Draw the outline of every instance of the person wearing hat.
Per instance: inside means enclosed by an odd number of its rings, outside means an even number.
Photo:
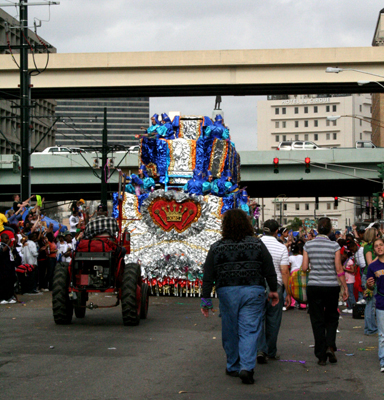
[[[88,223],[84,231],[84,236],[86,239],[90,239],[96,236],[109,236],[116,239],[119,229],[116,219],[108,216],[108,212],[107,205],[100,203],[97,208],[97,216],[92,220]]]
[[[216,115],[214,124],[212,125],[208,125],[205,130],[205,134],[208,138],[209,137],[226,140],[226,138],[230,140],[230,136],[228,128],[224,125],[224,120],[221,115]]]
[[[262,330],[257,343],[257,362],[260,364],[266,364],[268,359],[279,359],[277,352],[277,340],[282,318],[283,307],[289,307],[291,303],[291,299],[288,293],[284,300],[283,296],[284,288],[288,289],[289,271],[289,257],[287,247],[277,240],[279,225],[275,219],[265,221],[263,229],[264,235],[261,239],[271,255],[277,276],[278,283],[277,288],[277,292],[279,296],[279,304],[274,307],[267,300],[264,308],[264,315],[262,323]]]

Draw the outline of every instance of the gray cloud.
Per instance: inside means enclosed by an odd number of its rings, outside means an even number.
[[[38,33],[56,47],[60,53],[85,52],[156,51],[235,49],[342,47],[370,46],[379,12],[383,7],[382,1],[376,0],[365,2],[358,0],[225,0],[165,0],[161,1],[149,0],[116,0],[112,1],[90,0],[61,0],[60,6],[51,6],[51,22],[44,22]],[[226,122],[231,129],[232,136],[239,149],[251,149],[256,147],[256,111],[257,97],[224,97],[223,102]],[[215,98],[151,98],[151,112],[178,110],[185,114],[211,114]],[[34,18],[48,19],[48,7],[29,7],[30,26]],[[5,11],[15,14],[9,8]]]

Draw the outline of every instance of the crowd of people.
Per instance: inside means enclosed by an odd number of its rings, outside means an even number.
[[[69,218],[69,231],[59,223],[55,230],[53,223],[46,224],[40,210],[45,199],[34,196],[21,203],[19,195],[15,195],[12,208],[5,214],[0,213],[0,305],[17,303],[16,294],[37,295],[47,291],[52,291],[52,287],[55,267],[58,262],[70,262],[73,254],[80,240],[84,237],[91,238],[99,230],[107,231],[114,235],[118,232],[118,227],[115,219],[109,218],[104,223],[99,220],[107,215],[107,205],[99,205],[96,211],[90,215],[88,208],[84,207],[85,201],[81,199],[71,204],[71,214]],[[32,206],[30,202],[36,197],[36,205]]]
[[[336,338],[341,306],[345,305],[345,314],[351,314],[358,303],[365,308],[364,334],[379,336],[379,352],[380,372],[384,373],[384,236],[378,225],[372,225],[365,229],[354,227],[352,233],[334,231],[329,218],[319,218],[317,231],[301,229],[295,236],[288,228],[280,228],[277,221],[269,220],[264,223],[262,235],[255,234],[247,214],[238,209],[228,211],[223,215],[222,238],[211,246],[204,265],[203,292],[201,311],[207,318],[212,307],[211,292],[214,284],[218,293],[222,323],[223,346],[227,357],[226,374],[233,377],[240,377],[243,383],[252,385],[255,364],[265,364],[280,357],[277,351],[277,343],[283,312],[293,306],[308,310],[315,342],[314,352],[320,366],[326,365],[327,361],[333,364],[337,363],[336,350]],[[309,271],[306,291],[308,304],[295,304],[291,298],[288,284],[290,274],[299,269]]]

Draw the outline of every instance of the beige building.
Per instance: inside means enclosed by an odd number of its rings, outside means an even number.
[[[322,147],[355,147],[355,142],[361,140],[370,141],[372,134],[370,121],[371,117],[371,94],[354,94],[352,95],[325,96],[312,95],[290,96],[271,96],[265,101],[258,101],[258,150],[276,150],[281,141],[311,141]],[[334,198],[321,197],[320,192],[317,205],[314,198],[303,197],[295,198],[287,198],[282,195],[275,199],[264,199],[264,220],[275,218],[284,225],[295,217],[312,220],[316,217],[327,216],[332,219],[334,227],[340,229],[353,224],[366,217],[357,203],[363,202],[363,199],[354,198],[339,200],[338,206],[334,207]]]

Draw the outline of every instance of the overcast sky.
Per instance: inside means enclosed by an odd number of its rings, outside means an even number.
[[[58,6],[41,6],[29,7],[29,25],[33,24],[34,17],[44,20],[37,33],[57,48],[59,53],[86,52],[163,51],[200,50],[253,49],[370,46],[380,10],[384,7],[384,2],[377,0],[201,0],[134,0],[61,0]],[[259,97],[229,97],[223,97],[222,107],[233,139],[239,150],[256,149],[256,138],[257,128],[255,122]],[[215,97],[196,98],[151,98],[151,112],[179,111],[183,114],[212,115]],[[6,7],[5,11],[18,18],[17,9]]]

